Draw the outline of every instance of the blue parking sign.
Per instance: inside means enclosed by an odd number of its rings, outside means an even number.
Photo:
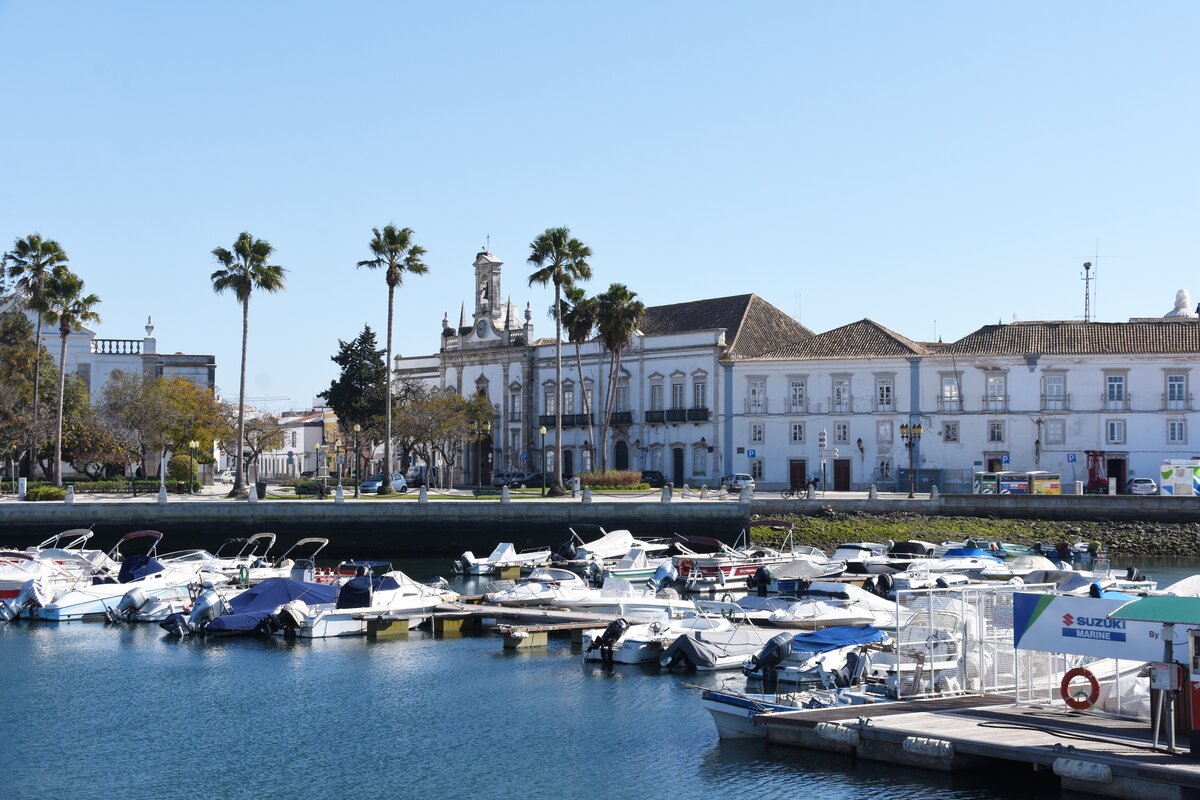
[[[1010,457],[1007,455],[1003,455],[1001,459],[1001,463],[1005,465],[1011,464],[1010,463]]]
[[[522,463],[526,463],[528,460],[528,453],[526,452],[522,452],[520,457]]]
[[[756,456],[756,450],[752,449],[748,449],[747,454],[748,458],[755,458]]]
[[[1069,453],[1067,456],[1067,463],[1076,463],[1076,453]]]

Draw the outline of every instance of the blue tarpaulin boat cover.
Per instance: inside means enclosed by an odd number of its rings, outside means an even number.
[[[127,583],[134,580],[163,571],[164,565],[156,559],[146,555],[132,555],[124,557],[118,576],[118,583]]]
[[[331,603],[337,598],[338,586],[299,581],[289,578],[270,578],[238,595],[229,602],[233,612],[212,620],[207,629],[213,632],[236,633],[253,631],[280,606],[292,600],[298,599],[308,604]]]
[[[399,589],[399,584],[390,576],[374,576],[362,575],[352,579],[343,585],[337,595],[336,607],[340,609],[347,608],[365,608],[370,606],[371,591],[390,590]],[[368,580],[372,581],[374,587],[369,589]]]
[[[871,626],[837,626],[811,632],[797,633],[792,640],[793,651],[818,653],[853,645],[863,645],[883,641],[885,633]]]

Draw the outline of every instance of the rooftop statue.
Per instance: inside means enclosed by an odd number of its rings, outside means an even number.
[[[1184,289],[1179,289],[1176,294],[1174,309],[1163,316],[1170,318],[1196,318],[1198,315],[1196,311],[1191,310],[1190,296],[1188,290]]]

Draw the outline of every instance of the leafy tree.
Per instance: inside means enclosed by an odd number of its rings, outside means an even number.
[[[598,308],[596,299],[587,297],[582,287],[572,285],[564,288],[565,302],[562,312],[563,324],[567,331],[569,341],[574,344],[577,370],[583,399],[583,409],[588,421],[587,440],[595,444],[596,440],[592,417],[591,402],[584,378],[581,356],[581,344],[591,339],[596,329]]]
[[[109,426],[92,405],[84,404],[89,413],[84,415],[68,440],[64,444],[65,456],[75,469],[94,479],[103,477],[109,467],[123,467],[138,460],[139,454],[136,445]]]
[[[5,459],[12,457],[18,460],[22,458],[23,448],[31,444],[32,425],[30,420],[33,407],[33,387],[32,380],[39,354],[44,360],[51,361],[44,348],[31,349],[29,343],[33,340],[34,328],[24,313],[17,307],[11,307],[0,313],[0,448]]]
[[[257,465],[260,456],[264,451],[280,449],[284,443],[285,428],[277,417],[271,414],[261,414],[246,420],[244,445],[247,452],[244,454],[247,470],[253,465],[256,479],[259,473]]]
[[[189,441],[201,442],[201,450],[211,450],[212,441],[229,441],[235,428],[228,418],[226,410],[208,389],[182,377],[165,376],[157,379],[148,386],[149,404],[156,412],[156,418],[151,420],[149,431],[164,457],[168,452],[178,454],[187,453]]]
[[[42,315],[46,309],[46,286],[54,270],[59,267],[65,267],[69,259],[57,241],[42,238],[40,234],[34,233],[15,241],[13,249],[5,253],[0,261],[18,294],[23,297],[27,307],[37,314],[36,330],[31,351],[33,365],[32,388],[32,417],[30,421],[29,448],[29,476],[33,477],[33,465],[37,463],[36,438],[39,405],[41,360],[38,356],[42,346]]]
[[[562,333],[563,318],[561,298],[563,286],[591,278],[591,270],[587,260],[591,257],[591,250],[587,245],[572,237],[569,228],[563,226],[547,229],[531,243],[528,263],[538,268],[529,276],[529,286],[537,283],[543,286],[553,282],[555,294],[554,313],[556,327],[555,346],[555,382],[556,390],[555,417],[555,452],[552,494],[562,494],[564,490],[562,484]]]
[[[235,452],[241,454],[245,435],[245,387],[247,352],[249,303],[252,292],[256,289],[268,292],[275,292],[284,289],[286,268],[268,263],[275,249],[264,240],[254,238],[247,232],[242,232],[234,243],[232,250],[221,247],[214,248],[212,254],[223,267],[211,274],[212,287],[217,294],[233,291],[242,308],[242,340],[238,404],[237,445]],[[234,482],[230,496],[240,494],[244,489],[244,478],[240,456],[236,461]]]
[[[135,452],[143,475],[147,474],[146,465],[147,453],[160,449],[162,420],[166,418],[167,413],[163,405],[165,398],[164,394],[153,390],[153,382],[146,380],[142,375],[121,370],[115,370],[110,373],[101,393],[97,406],[102,417],[115,435],[128,442]]]
[[[330,358],[341,370],[339,377],[323,392],[319,393],[334,411],[343,430],[351,430],[357,422],[362,428],[360,443],[378,443],[385,430],[382,411],[386,403],[388,372],[383,350],[378,348],[375,332],[365,324],[362,332],[351,342],[338,340],[338,353]]]
[[[391,362],[395,288],[401,285],[405,273],[418,275],[427,273],[427,267],[420,258],[427,252],[413,241],[413,231],[409,228],[398,229],[390,224],[381,229],[373,228],[373,237],[369,246],[375,258],[357,262],[358,267],[383,268],[388,289],[388,302],[385,364],[387,368],[385,383],[384,412],[385,417],[383,481],[379,489],[379,495],[392,493],[392,443]]]
[[[46,322],[58,325],[60,337],[59,380],[59,398],[56,421],[56,429],[53,468],[53,482],[55,486],[62,486],[61,462],[62,458],[63,403],[66,371],[66,353],[67,339],[71,332],[80,330],[85,322],[98,321],[100,316],[93,310],[100,300],[95,294],[84,294],[84,281],[64,266],[56,266],[45,286],[45,309],[43,313]]]
[[[597,323],[601,341],[610,354],[610,370],[603,416],[601,422],[600,471],[605,472],[607,465],[607,446],[613,403],[615,399],[617,382],[620,372],[621,354],[638,328],[639,321],[646,311],[645,306],[625,284],[613,283],[608,290],[597,297]]]
[[[415,382],[408,382],[401,390],[395,409],[397,427],[411,443],[412,451],[429,465],[441,464],[445,466],[443,480],[452,471],[457,461],[457,455],[472,438],[471,425],[473,421],[494,416],[494,409],[484,396],[465,398],[451,388],[438,389]]]

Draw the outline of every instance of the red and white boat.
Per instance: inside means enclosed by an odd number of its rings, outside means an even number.
[[[762,567],[790,563],[796,558],[792,550],[792,531],[790,527],[781,549],[749,545],[747,532],[743,531],[734,547],[718,542],[720,549],[714,553],[702,554],[689,551],[687,547],[677,542],[674,546],[683,553],[673,557],[673,562],[687,590],[695,592],[720,591],[727,589],[745,589],[747,581]]]

